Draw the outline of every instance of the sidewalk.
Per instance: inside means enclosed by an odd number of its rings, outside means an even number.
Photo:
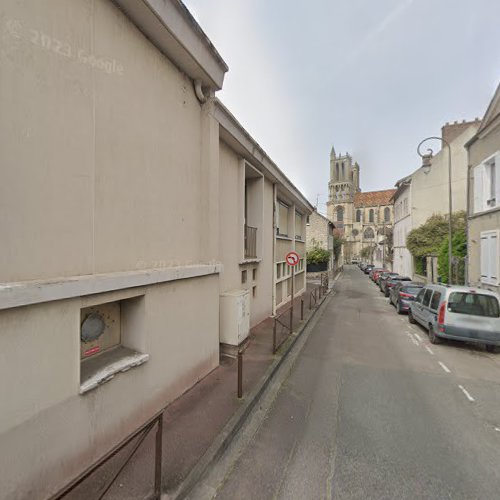
[[[294,335],[285,341],[277,353],[273,356],[273,318],[268,318],[250,330],[250,340],[243,356],[243,399],[237,399],[237,360],[226,356],[221,357],[220,365],[164,410],[163,429],[162,490],[165,498],[175,498],[185,490],[187,483],[191,484],[216,455],[219,448],[224,446],[224,439],[229,439],[238,427],[238,420],[244,419],[245,413],[257,399],[258,392],[272,375],[271,371],[286,353]],[[149,498],[153,491],[154,476],[155,436],[154,430],[146,439],[104,498],[120,500]],[[128,450],[133,448],[132,442],[99,470],[95,472],[73,492],[65,498],[78,499],[98,498],[98,492],[115,471],[122,465]],[[315,311],[314,300],[310,311],[309,307],[310,293],[320,283],[312,281],[307,283],[306,292],[294,300],[293,332],[301,331]],[[301,308],[301,299],[304,299],[304,321],[300,320]],[[289,302],[278,310],[278,315],[291,307]],[[278,343],[284,338],[278,328]]]

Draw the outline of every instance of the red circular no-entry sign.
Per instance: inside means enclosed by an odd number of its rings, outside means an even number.
[[[296,266],[299,262],[300,258],[298,254],[296,252],[292,251],[288,253],[285,258],[287,264],[292,267]]]

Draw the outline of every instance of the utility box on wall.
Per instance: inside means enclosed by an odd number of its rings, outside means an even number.
[[[250,290],[233,290],[221,294],[220,299],[220,343],[235,347],[239,346],[248,338],[250,327]]]

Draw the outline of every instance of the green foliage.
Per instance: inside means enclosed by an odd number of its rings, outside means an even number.
[[[317,246],[311,250],[307,254],[307,262],[310,264],[318,264],[325,263],[329,262],[330,258],[330,252]]]
[[[361,249],[360,256],[361,254],[362,259],[371,261],[373,258],[373,254],[375,250],[376,246],[374,245],[369,245],[371,246],[366,246]]]
[[[464,259],[467,253],[467,242],[465,229],[460,229],[462,230],[455,231],[452,236],[452,256],[455,257],[452,272],[452,282],[449,281],[448,270],[449,270],[448,261],[448,235],[442,243],[438,256],[438,272],[443,282],[448,283],[463,284],[465,280],[465,270]]]
[[[333,235],[333,249],[335,261],[338,262],[341,254],[342,249],[342,245],[346,242],[344,238],[342,238],[342,234],[339,230],[335,229]]]
[[[448,232],[448,217],[443,215],[436,215],[430,217],[424,224],[410,232],[407,237],[406,244],[408,249],[416,259],[439,253],[443,243],[446,240]],[[465,211],[461,211],[453,214],[452,219],[452,227],[454,232],[465,231],[466,217]]]
[[[415,260],[415,273],[422,276],[425,274],[424,262],[425,262],[426,257],[416,257]]]

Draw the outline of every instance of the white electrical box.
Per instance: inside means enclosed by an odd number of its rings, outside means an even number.
[[[227,344],[233,346],[239,346],[248,337],[250,328],[250,290],[233,290],[221,294],[220,299],[220,343]]]

